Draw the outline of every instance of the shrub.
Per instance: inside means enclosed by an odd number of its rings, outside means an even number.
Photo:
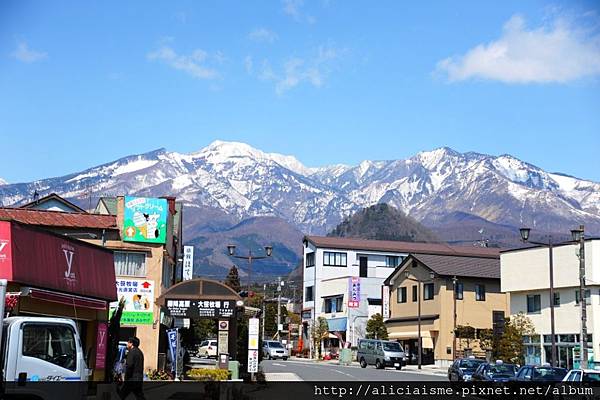
[[[162,370],[154,369],[152,369],[147,372],[148,379],[155,381],[160,381],[173,380],[173,376],[171,372],[169,372]]]
[[[218,369],[194,368],[187,372],[187,377],[194,380],[205,381],[225,381],[229,379],[229,370]]]

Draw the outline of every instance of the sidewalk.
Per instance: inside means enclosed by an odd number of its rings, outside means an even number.
[[[447,368],[439,367],[435,365],[423,365],[421,370],[419,370],[417,365],[407,365],[402,367],[401,372],[405,372],[419,374],[424,374],[440,376],[447,376]],[[335,365],[340,365],[339,360],[317,360],[304,358],[290,357],[289,360],[296,362],[313,363]],[[356,367],[360,368],[360,364],[356,361],[354,361],[348,366]],[[369,366],[370,368],[374,368],[373,366]]]

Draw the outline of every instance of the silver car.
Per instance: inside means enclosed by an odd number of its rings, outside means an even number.
[[[286,360],[289,356],[288,350],[283,346],[281,342],[277,341],[268,341],[263,341],[262,353],[263,351],[263,358],[268,359],[281,359]]]
[[[375,365],[376,368],[383,369],[386,367],[393,367],[399,370],[402,368],[405,356],[404,351],[400,343],[393,341],[388,341],[373,339],[360,339],[358,345],[357,360],[362,368],[366,368],[369,365]]]

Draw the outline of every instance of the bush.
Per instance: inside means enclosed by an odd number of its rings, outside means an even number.
[[[228,370],[218,369],[194,368],[187,372],[187,377],[193,380],[206,381],[225,381],[229,379],[230,372]]]
[[[155,381],[160,381],[173,380],[173,376],[171,372],[168,372],[163,370],[153,369],[154,370],[149,370],[147,374],[148,378],[149,379]]]

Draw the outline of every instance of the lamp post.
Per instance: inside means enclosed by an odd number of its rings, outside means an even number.
[[[418,321],[418,337],[417,341],[418,361],[418,369],[422,369],[422,347],[421,324],[421,284],[429,281],[417,279],[419,278],[410,278],[410,271],[406,270],[405,273],[405,279],[416,282],[417,283]],[[435,274],[432,272],[430,272],[430,280],[433,280],[435,278]]]
[[[575,229],[571,230],[572,238],[574,241],[579,242],[579,277],[580,283],[579,300],[581,315],[580,347],[580,355],[581,359],[580,363],[580,367],[584,369],[588,367],[587,333],[587,311],[585,291],[586,290],[585,275],[585,249],[584,226],[580,225],[579,229]]]
[[[249,268],[248,273],[247,295],[249,296],[251,280],[252,265],[252,261],[255,260],[264,259],[272,256],[272,246],[266,246],[264,247],[266,255],[264,256],[257,256],[253,255],[251,249],[248,250],[248,256],[243,256],[235,255],[236,246],[232,244],[227,246],[229,256],[239,259],[247,260]]]
[[[551,365],[556,368],[557,364],[557,349],[555,333],[555,323],[554,300],[554,288],[553,277],[554,273],[553,260],[553,243],[551,235],[546,243],[537,242],[529,240],[531,228],[520,228],[520,235],[522,240],[529,243],[548,247],[549,251],[549,285],[550,291],[549,295],[550,305],[550,316],[551,338]]]

